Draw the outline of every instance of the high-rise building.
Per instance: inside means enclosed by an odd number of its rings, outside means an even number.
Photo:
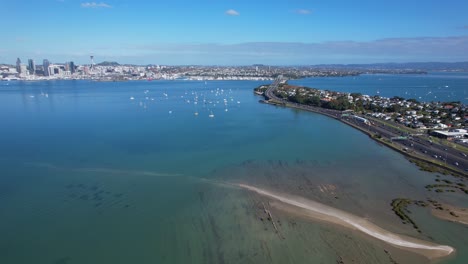
[[[49,70],[50,62],[46,59],[44,59],[43,62],[44,76],[49,76],[50,74],[49,75]]]
[[[20,58],[17,58],[16,65],[16,69],[18,73],[21,73],[21,62]]]
[[[21,70],[20,77],[23,77],[29,75],[29,72],[27,68],[27,65],[21,64],[20,67]]]
[[[71,73],[72,74],[76,73],[75,72],[75,65],[73,61],[72,61],[68,63],[69,67],[69,70]]]
[[[35,61],[33,59],[29,59],[28,62],[28,69],[30,73],[31,74],[35,74],[36,70]]]

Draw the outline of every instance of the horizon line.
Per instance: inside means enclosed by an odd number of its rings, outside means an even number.
[[[151,63],[147,64],[121,63],[114,61],[105,60],[98,63],[93,64],[96,65],[107,62],[110,63],[116,63],[123,66],[125,65],[140,66],[152,66],[156,65],[165,66],[177,66],[181,67],[186,66],[202,66],[233,67],[256,66],[266,66],[281,67],[314,66],[337,66],[360,65],[386,65],[409,64],[429,64],[433,63],[444,64],[451,64],[468,63],[468,61],[455,61],[451,62],[437,61],[418,61],[396,62],[382,62],[360,63],[331,63],[309,64],[266,64],[262,63],[242,64],[155,64]],[[15,64],[0,62],[0,66],[15,66]],[[51,64],[64,64],[68,62],[74,62],[71,60],[67,61],[61,62],[51,62]],[[89,63],[82,63],[76,65],[89,65]],[[27,64],[26,62],[21,64]]]

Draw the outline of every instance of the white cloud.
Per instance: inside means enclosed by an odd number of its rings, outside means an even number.
[[[232,16],[239,16],[240,14],[239,12],[233,9],[230,9],[226,11],[225,14]]]
[[[421,62],[436,61],[445,62],[468,61],[468,33],[464,36],[440,37],[426,37],[379,39],[368,41],[336,41],[303,43],[295,42],[252,42],[227,44],[215,43],[107,43],[105,45],[92,43],[81,43],[72,49],[59,43],[49,43],[36,47],[45,53],[40,54],[22,50],[22,45],[14,44],[7,46],[0,46],[0,62],[9,62],[14,64],[18,54],[26,58],[47,58],[53,61],[73,60],[77,62],[89,63],[89,55],[94,54],[97,61],[111,60],[135,64],[147,64],[152,63],[178,65],[249,65],[258,63],[274,65],[291,65],[367,63],[390,62]]]
[[[303,15],[307,15],[312,13],[312,11],[307,9],[299,9],[295,10],[295,13]]]
[[[468,35],[467,36],[439,37],[392,38],[369,41],[338,41],[307,43],[289,42],[253,42],[232,44],[194,43],[179,44],[175,43],[159,44],[136,46],[125,51],[135,50],[150,57],[166,58],[168,62],[172,60],[185,64],[193,64],[202,61],[206,64],[225,64],[229,62],[235,64],[244,64],[255,63],[259,61],[269,64],[306,64],[329,63],[409,62],[422,61],[468,61]]]
[[[111,8],[113,7],[108,4],[101,2],[102,3],[91,2],[87,2],[85,3],[81,3],[81,7],[86,8]]]

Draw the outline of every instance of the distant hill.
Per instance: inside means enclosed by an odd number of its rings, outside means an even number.
[[[407,63],[385,63],[363,64],[331,64],[311,65],[317,67],[337,68],[348,69],[385,69],[389,70],[398,69],[413,69],[431,71],[468,71],[468,62],[456,62],[452,63],[442,62],[411,62]]]
[[[119,66],[121,65],[117,62],[107,61],[102,62],[95,65],[99,66]]]

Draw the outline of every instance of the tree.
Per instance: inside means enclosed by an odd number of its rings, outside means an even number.
[[[389,112],[392,112],[399,113],[402,107],[401,106],[397,104],[394,104],[392,105],[387,108]]]
[[[354,111],[356,112],[360,112],[364,111],[364,107],[363,102],[362,100],[357,100],[356,102],[355,100],[354,107]]]
[[[336,99],[326,103],[324,106],[326,108],[337,110],[341,110],[341,111],[349,109],[351,107],[351,103],[348,100],[347,96],[341,96]]]
[[[432,121],[430,120],[432,119],[424,117],[419,119],[418,120],[424,124],[428,124]]]
[[[321,104],[320,98],[317,96],[311,96],[313,97],[309,97],[306,101],[306,104],[313,106],[315,106],[319,107]]]

